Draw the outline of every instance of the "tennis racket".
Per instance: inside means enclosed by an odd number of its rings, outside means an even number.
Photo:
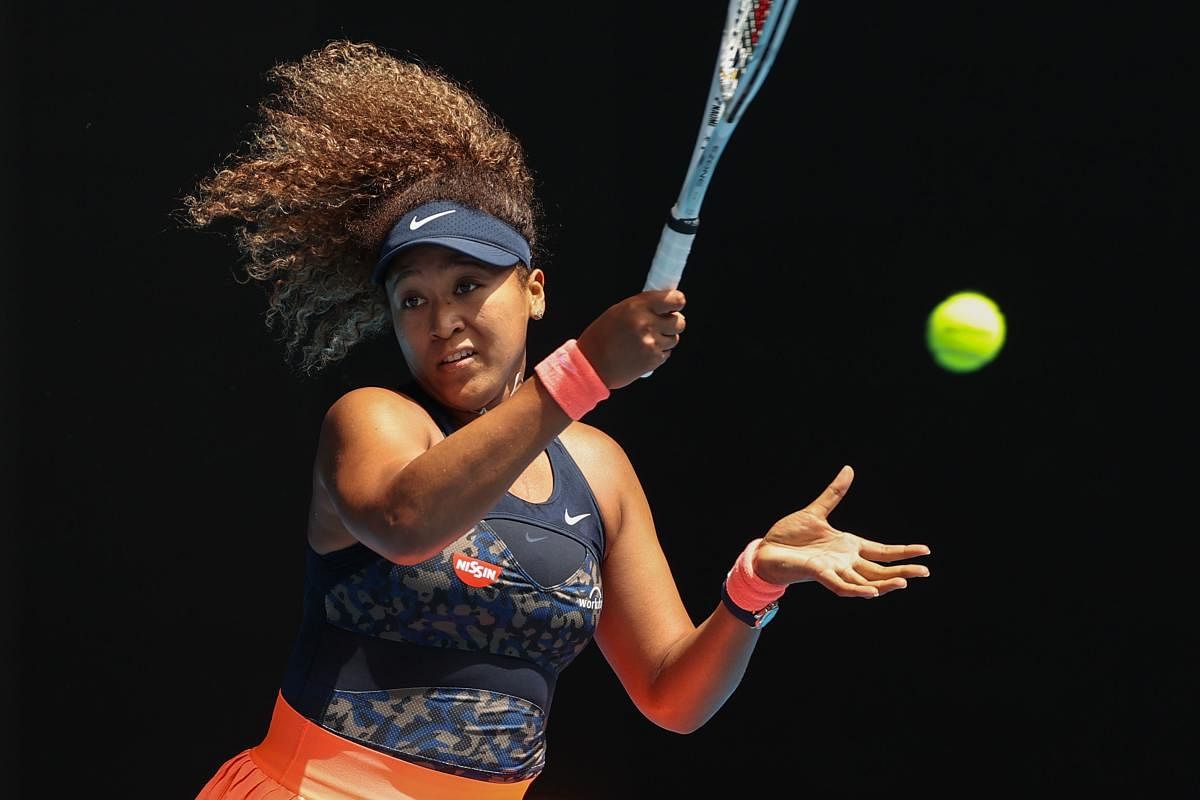
[[[717,164],[729,139],[770,69],[793,16],[798,0],[730,0],[709,91],[707,105],[681,189],[664,226],[642,291],[672,289],[678,286],[698,229],[700,208]]]

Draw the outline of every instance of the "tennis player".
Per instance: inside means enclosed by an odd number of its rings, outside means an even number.
[[[221,218],[235,221],[248,275],[266,290],[268,322],[281,330],[287,353],[307,376],[316,374],[373,334],[394,334],[411,381],[399,386],[362,386],[344,394],[329,406],[320,427],[306,537],[307,565],[304,614],[265,735],[220,766],[196,795],[201,799],[424,800],[523,798],[545,765],[547,721],[559,676],[593,639],[644,717],[667,730],[688,734],[706,723],[737,688],[756,644],[789,584],[813,581],[846,598],[875,598],[929,574],[923,565],[890,563],[929,553],[924,545],[883,545],[831,527],[827,517],[850,488],[853,472],[846,466],[812,502],[760,532],[711,531],[711,541],[732,540],[728,578],[712,588],[712,612],[696,625],[683,606],[636,472],[619,443],[582,419],[615,391],[663,365],[683,335],[685,297],[679,290],[645,291],[617,302],[553,352],[527,364],[527,329],[549,309],[546,275],[537,256],[539,213],[522,147],[470,91],[429,67],[401,60],[375,44],[334,41],[298,60],[271,69],[280,91],[262,101],[262,122],[244,151],[207,177],[184,202],[187,222],[200,229]]]

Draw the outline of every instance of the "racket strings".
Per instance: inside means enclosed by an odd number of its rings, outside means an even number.
[[[753,57],[772,7],[774,0],[742,0],[736,14],[726,33],[725,51],[720,72],[720,80],[723,99],[727,102],[731,100]]]

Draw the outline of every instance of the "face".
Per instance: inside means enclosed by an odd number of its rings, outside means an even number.
[[[515,389],[524,373],[527,321],[544,311],[544,278],[540,269],[532,270],[524,281],[518,267],[496,268],[459,252],[436,245],[420,245],[398,253],[390,266],[386,284],[394,330],[411,374],[423,388],[464,421],[474,418],[480,409],[494,407]]]

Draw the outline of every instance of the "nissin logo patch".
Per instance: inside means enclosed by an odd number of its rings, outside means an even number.
[[[460,552],[453,555],[453,564],[455,572],[464,583],[473,587],[484,587],[490,585],[498,580],[502,572],[502,567],[481,560]]]

